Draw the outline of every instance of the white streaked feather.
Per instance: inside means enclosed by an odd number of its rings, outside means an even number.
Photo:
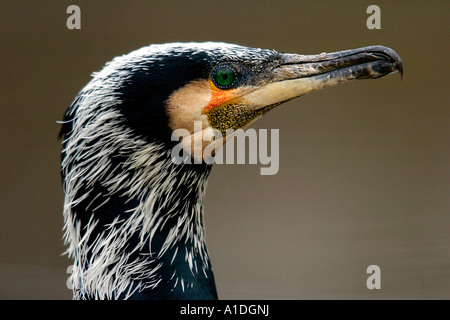
[[[179,173],[173,163],[169,162],[165,165],[158,159],[163,146],[138,139],[128,130],[118,130],[120,114],[111,112],[104,116],[90,120],[90,125],[85,125],[82,114],[88,111],[81,106],[76,119],[73,123],[73,132],[64,149],[66,156],[62,164],[65,175],[64,189],[66,194],[64,207],[65,229],[64,241],[68,245],[67,254],[74,259],[74,271],[71,278],[75,289],[74,298],[93,297],[99,299],[112,299],[123,295],[128,298],[137,291],[158,286],[161,280],[158,276],[158,269],[163,266],[149,268],[153,258],[160,258],[181,239],[193,239],[195,250],[205,264],[207,255],[203,232],[193,235],[193,223],[197,225],[195,230],[202,230],[202,208],[201,203],[190,208],[196,212],[189,212],[189,205],[185,205],[183,213],[178,218],[177,228],[171,229],[157,256],[130,261],[131,251],[124,255],[120,250],[127,242],[130,236],[140,229],[140,243],[132,252],[140,249],[147,244],[151,250],[152,238],[157,230],[164,225],[165,219],[160,214],[162,207],[166,215],[180,214],[170,211],[169,204],[170,194],[177,194],[177,179],[170,179]],[[130,218],[126,221],[115,220],[106,226],[102,234],[98,235],[96,239],[89,239],[98,221],[90,220],[81,236],[80,223],[75,220],[72,208],[88,197],[88,192],[76,199],[81,181],[86,186],[93,186],[97,181],[105,181],[101,184],[112,194],[116,193],[138,199],[139,203],[136,208],[129,210]],[[123,165],[124,170],[105,176],[111,167],[111,163],[108,157],[112,150],[118,149],[128,151],[135,150]],[[200,184],[196,175],[188,172],[179,180],[190,183],[194,187],[198,185],[199,199],[203,201],[203,190],[207,180],[201,176]],[[198,272],[197,263],[192,260],[193,253],[188,253],[188,265],[193,274]],[[83,166],[74,168],[67,162],[75,157]],[[99,136],[107,136],[111,138],[102,140],[102,144],[89,144]],[[92,211],[98,210],[111,199],[107,198]],[[100,197],[98,193],[87,207],[89,208]],[[185,280],[181,279],[181,287],[185,291]],[[87,259],[86,252],[90,252],[91,259]],[[173,262],[177,254],[176,250],[171,261]],[[189,216],[195,216],[194,222],[190,220]],[[156,200],[161,201],[156,208]],[[206,267],[201,268],[205,274]]]

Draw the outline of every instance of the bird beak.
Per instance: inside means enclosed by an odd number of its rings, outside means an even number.
[[[402,77],[403,69],[401,58],[394,50],[383,46],[370,46],[361,48],[330,53],[323,53],[315,55],[282,54],[280,65],[272,70],[267,75],[267,82],[253,87],[240,97],[239,102],[257,109],[270,107],[311,92],[336,85],[353,79],[375,79],[398,71]]]

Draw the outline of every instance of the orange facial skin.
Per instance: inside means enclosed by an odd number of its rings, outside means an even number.
[[[224,104],[235,98],[236,96],[235,94],[237,90],[235,89],[223,90],[219,89],[215,86],[211,80],[209,80],[212,94],[210,101],[203,109],[201,113],[205,114],[210,110],[216,107]]]

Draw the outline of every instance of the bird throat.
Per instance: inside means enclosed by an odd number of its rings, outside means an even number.
[[[256,109],[252,109],[245,105],[237,104],[227,104],[218,106],[208,111],[207,116],[209,123],[213,128],[219,130],[224,137],[228,130],[236,130],[240,128],[243,128],[248,125],[253,121],[267,113],[269,111],[278,106],[281,103],[277,103],[262,108]]]

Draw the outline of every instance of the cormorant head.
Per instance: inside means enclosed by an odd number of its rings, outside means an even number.
[[[148,46],[112,60],[84,87],[66,112],[61,135],[65,135],[61,167],[65,197],[64,207],[65,241],[69,246],[67,252],[74,260],[72,280],[75,298],[189,298],[204,299],[217,297],[205,241],[203,222],[203,198],[210,167],[206,160],[200,165],[180,165],[172,161],[172,151],[179,142],[172,139],[175,131],[183,129],[182,148],[197,160],[204,160],[205,146],[220,147],[226,138],[231,136],[230,130],[244,128],[277,105],[306,93],[354,79],[377,78],[395,71],[402,71],[402,64],[398,55],[389,48],[377,46],[326,54],[310,55],[289,54],[222,43],[178,43]],[[197,149],[203,150],[197,159]]]
[[[123,125],[130,128],[140,137],[150,141],[158,140],[170,145],[173,130],[186,129],[190,136],[184,136],[183,147],[193,154],[193,146],[200,143],[203,150],[210,142],[220,147],[227,137],[227,130],[234,130],[245,127],[270,110],[284,102],[307,93],[354,79],[377,78],[396,71],[402,72],[402,63],[399,56],[391,49],[383,46],[372,46],[332,53],[323,53],[315,55],[305,55],[281,53],[273,50],[259,49],[224,43],[208,42],[204,43],[176,43],[148,46],[114,59],[100,72],[96,74],[90,84],[79,95],[83,101],[92,96],[103,100],[89,105],[98,107],[94,113],[116,110],[122,117]],[[65,117],[70,118],[74,111],[69,110]],[[65,134],[71,131],[66,127]]]

